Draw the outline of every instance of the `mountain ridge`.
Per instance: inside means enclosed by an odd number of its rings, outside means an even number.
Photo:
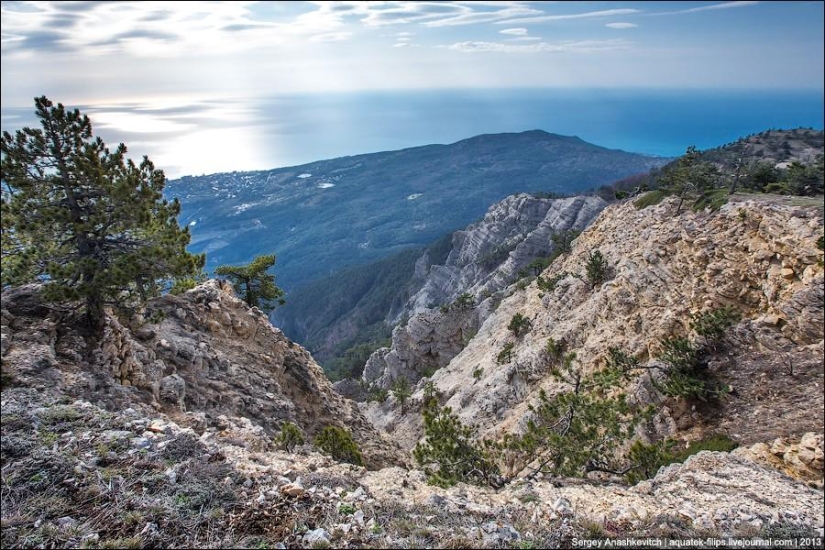
[[[259,253],[274,253],[279,257],[275,269],[281,286],[289,289],[344,267],[360,265],[409,248],[423,246],[481,217],[489,205],[515,192],[538,191],[572,193],[596,187],[665,163],[668,159],[608,149],[574,138],[538,131],[505,134],[486,134],[447,145],[426,145],[413,148],[351,156],[265,171],[227,173],[186,177],[169,181],[164,194],[181,200],[180,222],[191,227],[190,251],[207,253],[207,270],[223,264],[246,263]]]

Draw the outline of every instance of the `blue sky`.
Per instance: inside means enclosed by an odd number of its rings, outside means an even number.
[[[292,94],[356,93],[373,90],[415,90],[553,87],[558,88],[662,88],[823,89],[823,71],[823,2],[529,2],[525,1],[425,2],[2,2],[2,87],[3,129],[17,125],[20,109],[32,109],[33,97],[41,95],[89,110],[96,127],[132,134],[131,145],[150,134],[195,135],[184,148],[204,147],[220,133],[222,139],[243,139],[231,131],[252,115],[242,99]],[[207,125],[195,116],[185,117],[185,110],[210,101]],[[231,97],[238,101],[214,103]]]

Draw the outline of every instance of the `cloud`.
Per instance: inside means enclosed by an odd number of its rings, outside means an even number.
[[[68,35],[63,32],[43,30],[27,31],[24,35],[5,35],[3,41],[3,49],[26,50],[39,52],[58,53],[64,52],[68,49],[66,42]]]
[[[733,1],[710,5],[669,12],[665,12],[656,15],[677,14],[682,14],[693,13],[712,10],[727,9],[733,8],[746,7],[758,4],[758,1]]]
[[[565,53],[581,53],[601,51],[624,50],[631,48],[632,43],[622,40],[586,40],[584,41],[565,41],[557,43],[512,44],[496,42],[470,41],[456,43],[445,47],[452,50],[467,53],[488,52],[511,53],[535,53],[542,52]]]
[[[82,19],[82,16],[75,14],[57,14],[50,19],[44,22],[42,26],[54,29],[72,28]]]
[[[535,23],[551,21],[567,20],[585,18],[602,17],[640,13],[641,10],[625,8],[620,9],[614,9],[580,13],[576,14],[552,15],[548,15],[511,19],[497,22],[497,24],[514,24]]]
[[[614,23],[608,23],[604,26],[615,29],[622,29],[635,28],[639,26],[633,23],[623,22],[616,22]]]
[[[313,36],[310,39],[311,42],[335,42],[344,41],[349,39],[353,36],[353,32],[335,32],[331,33],[326,33]]]
[[[178,38],[176,34],[162,31],[145,29],[135,29],[120,33],[119,33],[104,41],[99,42],[97,43],[103,45],[116,43],[123,40],[134,39],[148,39],[164,41],[172,41]]]
[[[536,36],[525,36],[521,37],[518,37],[506,39],[506,41],[510,42],[514,42],[535,41],[541,40],[543,38]]]
[[[525,28],[510,28],[499,31],[501,34],[505,34],[517,36],[525,36],[528,34],[528,30]]]
[[[516,2],[512,2],[499,5],[492,4],[494,6],[500,8],[489,11],[478,10],[467,5],[460,5],[465,10],[462,14],[451,17],[425,22],[424,25],[430,27],[438,27],[464,25],[484,23],[499,22],[522,16],[531,16],[543,13],[543,11],[528,7],[524,4]],[[491,4],[479,4],[487,7]]]

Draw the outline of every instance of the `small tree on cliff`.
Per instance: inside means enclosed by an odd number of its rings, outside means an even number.
[[[239,296],[251,307],[258,307],[265,312],[273,310],[276,306],[285,303],[283,290],[275,285],[275,276],[266,271],[275,264],[276,258],[274,254],[258,256],[250,264],[243,266],[220,266],[214,271],[217,275],[229,278],[234,285]]]
[[[677,209],[677,216],[680,212],[685,199],[689,197],[698,198],[716,186],[719,176],[717,168],[709,162],[701,161],[699,152],[694,145],[687,148],[686,153],[669,166],[658,178],[658,186],[680,197]]]
[[[77,110],[69,111],[61,104],[55,106],[46,96],[35,99],[36,113],[42,129],[24,128],[13,135],[3,131],[0,171],[2,201],[2,285],[15,285],[35,281],[44,282],[44,298],[56,302],[83,301],[90,326],[100,329],[105,305],[136,305],[168,288],[170,280],[194,278],[200,271],[206,257],[185,252],[191,236],[176,223],[180,204],[162,199],[166,176],[145,157],[139,166],[126,158],[127,148],[121,143],[112,153],[99,138],[93,138],[91,120]]]

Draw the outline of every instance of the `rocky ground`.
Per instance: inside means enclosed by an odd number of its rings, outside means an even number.
[[[142,548],[146,547],[221,548],[528,548],[573,547],[577,540],[659,536],[664,541],[688,537],[807,537],[812,542],[823,535],[822,491],[733,454],[704,452],[661,470],[656,478],[633,486],[554,479],[518,482],[499,491],[461,484],[447,490],[427,485],[422,472],[395,467],[372,470],[337,462],[304,446],[291,455],[279,449],[250,422],[227,419],[199,434],[161,414],[147,416],[131,408],[109,412],[83,400],[72,400],[46,389],[13,386],[2,391],[2,548]]]

